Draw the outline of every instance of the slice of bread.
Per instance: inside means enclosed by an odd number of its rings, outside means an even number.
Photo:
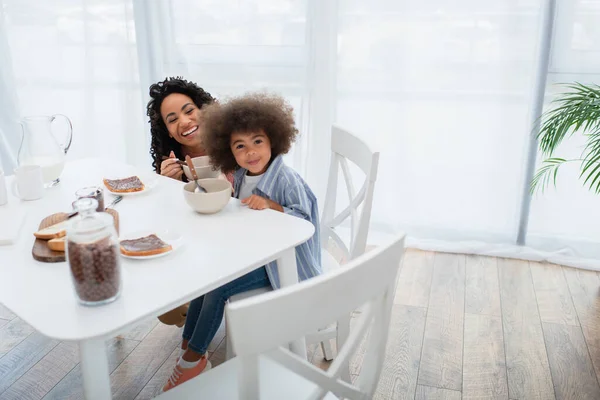
[[[147,236],[139,238],[120,241],[120,245],[121,253],[128,256],[134,256],[141,257],[154,255],[168,252],[172,250],[172,246],[162,240],[156,234],[151,234]]]
[[[145,187],[142,181],[136,176],[130,176],[130,177],[119,179],[108,179],[104,178],[103,181],[108,190],[114,193],[125,193],[143,191]]]
[[[54,251],[65,252],[66,238],[64,235],[63,237],[52,239],[50,239],[47,243],[48,248],[49,248]]]
[[[66,228],[69,220],[66,220],[50,226],[42,229],[34,233],[34,236],[39,239],[46,240],[63,237],[66,235]]]

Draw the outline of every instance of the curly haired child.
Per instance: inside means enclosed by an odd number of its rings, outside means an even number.
[[[310,221],[315,227],[315,234],[306,242],[296,247],[296,257],[298,276],[301,281],[321,274],[321,253],[317,201],[312,191],[299,174],[283,162],[282,156],[289,151],[298,134],[294,121],[292,108],[282,97],[264,93],[255,93],[232,99],[222,104],[214,104],[204,108],[204,145],[212,165],[226,173],[233,172],[234,184],[234,196],[251,209],[256,210],[270,209]],[[215,335],[222,321],[226,301],[234,294],[269,286],[278,289],[280,285],[276,262],[272,262],[192,301],[189,308],[183,332],[182,354],[163,390],[168,390],[196,376],[210,368],[210,363],[206,357],[207,347]]]

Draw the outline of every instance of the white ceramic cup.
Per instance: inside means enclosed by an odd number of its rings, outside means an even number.
[[[4,172],[1,168],[0,170],[0,206],[1,206],[6,204],[8,200],[7,195],[6,181],[5,177]]]
[[[14,195],[22,200],[34,200],[39,199],[43,196],[44,190],[44,186],[41,168],[39,165],[25,165],[15,169],[15,178],[12,184],[12,193]]]

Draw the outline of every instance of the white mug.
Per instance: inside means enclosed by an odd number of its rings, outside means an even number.
[[[24,165],[26,166],[21,166],[15,169],[15,178],[12,183],[12,194],[23,200],[35,200],[40,198],[43,196],[44,186],[41,168],[39,165]]]
[[[4,173],[2,169],[0,169],[0,206],[1,206],[7,203],[8,199],[7,197],[7,193],[6,182]]]

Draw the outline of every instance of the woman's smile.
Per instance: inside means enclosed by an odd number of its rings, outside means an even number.
[[[195,133],[198,129],[199,128],[198,125],[196,125],[194,126],[182,133],[181,134],[182,137],[187,137]]]

